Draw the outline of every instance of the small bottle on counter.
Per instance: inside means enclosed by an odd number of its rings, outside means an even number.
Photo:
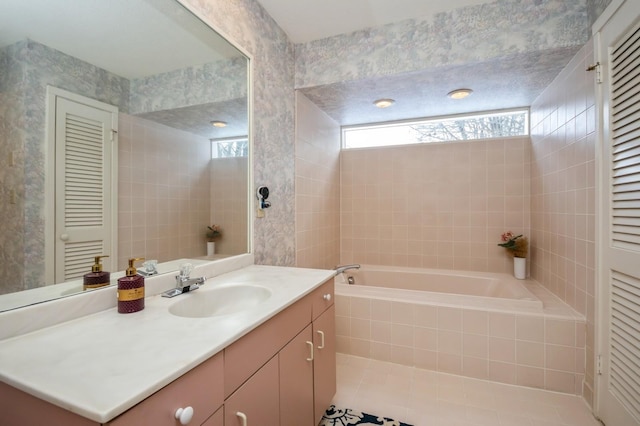
[[[131,258],[128,262],[128,267],[126,271],[126,276],[118,279],[118,289],[117,293],[118,303],[118,313],[133,313],[143,310],[145,305],[144,277],[138,274],[136,269],[134,266],[134,262],[139,261],[144,261],[144,258]]]
[[[109,285],[110,283],[110,273],[102,270],[102,264],[100,263],[100,259],[106,257],[110,257],[106,255],[100,256],[95,256],[94,260],[94,264],[90,273],[85,274],[83,277],[83,290],[86,290],[98,288]]]

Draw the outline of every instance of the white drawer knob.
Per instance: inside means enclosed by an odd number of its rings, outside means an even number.
[[[323,297],[324,300],[329,301],[330,301],[332,297],[330,293],[326,294]]]
[[[246,414],[245,414],[241,412],[237,412],[236,415],[240,420],[242,426],[246,426],[248,425],[247,418]]]
[[[185,408],[178,408],[175,414],[175,418],[179,421],[181,425],[187,425],[192,419],[194,412],[193,407],[189,406]]]

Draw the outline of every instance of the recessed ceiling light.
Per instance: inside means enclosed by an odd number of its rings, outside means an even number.
[[[223,121],[211,121],[211,125],[215,127],[222,128],[227,126],[227,123]]]
[[[374,105],[378,107],[379,108],[386,108],[394,104],[395,102],[395,100],[386,98],[382,99],[379,99],[375,101],[374,100]]]
[[[451,98],[452,99],[457,99],[455,100],[463,99],[467,97],[473,93],[474,92],[470,89],[456,89],[456,90],[449,92],[447,96]]]

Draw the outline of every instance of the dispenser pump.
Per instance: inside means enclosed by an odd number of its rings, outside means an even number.
[[[100,262],[101,258],[110,257],[106,255],[94,256],[94,263],[92,266],[91,271],[83,275],[83,290],[95,289],[101,287],[105,286],[110,284],[110,273],[103,270],[103,266]]]
[[[103,255],[101,256],[95,256],[94,260],[94,264],[92,267],[92,272],[102,272],[102,268],[103,268],[102,264],[100,263],[100,259],[106,257],[110,257],[107,255]]]
[[[138,273],[134,265],[134,262],[139,261],[143,261],[146,259],[142,258],[130,258],[128,261],[128,267],[126,271],[126,276],[129,277],[134,276]]]

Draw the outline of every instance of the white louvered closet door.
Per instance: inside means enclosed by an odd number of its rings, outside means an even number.
[[[58,96],[56,100],[56,110],[55,149],[56,153],[55,172],[56,201],[55,212],[55,283],[78,278],[90,271],[94,256],[103,255],[114,256],[113,247],[112,192],[116,190],[112,182],[113,142],[113,126],[114,112],[80,103]],[[104,259],[105,271],[111,264],[113,259]]]
[[[613,1],[611,8],[618,8],[597,35],[602,76],[602,101],[603,105],[601,191],[602,195],[600,257],[601,316],[599,320],[602,330],[599,346],[601,353],[601,371],[598,381],[597,395],[598,401],[597,412],[607,426],[640,426],[640,2],[636,0]]]

